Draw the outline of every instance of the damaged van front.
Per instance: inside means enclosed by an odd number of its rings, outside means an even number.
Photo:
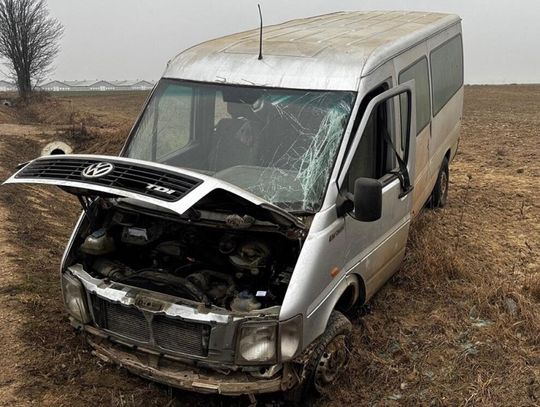
[[[73,325],[85,334],[98,357],[121,365],[142,376],[176,387],[202,392],[235,395],[289,390],[302,383],[306,364],[313,350],[309,345],[318,334],[306,321],[306,298],[299,298],[290,287],[307,289],[311,283],[316,293],[322,289],[313,277],[321,265],[330,269],[333,262],[324,251],[317,252],[317,245],[328,240],[326,235],[312,236],[306,246],[315,215],[319,212],[355,98],[355,92],[307,91],[234,86],[164,79],[157,85],[119,157],[87,155],[43,156],[23,166],[6,183],[33,183],[55,185],[76,196],[84,209],[67,248],[61,264],[63,297]],[[339,371],[346,363],[345,346],[334,352]],[[329,370],[319,380],[330,383],[334,373]]]

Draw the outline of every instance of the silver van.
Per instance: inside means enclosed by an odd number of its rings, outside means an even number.
[[[351,324],[343,314],[355,305],[366,303],[399,267],[404,254],[411,220],[424,206],[443,207],[447,201],[449,165],[457,151],[463,103],[463,62],[461,25],[459,16],[424,12],[343,12],[293,21],[265,28],[261,44],[258,29],[206,42],[182,52],[169,62],[163,76],[152,92],[119,157],[87,155],[57,155],[40,157],[21,167],[6,183],[53,184],[76,196],[84,209],[61,261],[61,280],[65,304],[73,326],[82,332],[100,359],[121,365],[138,375],[173,386],[198,392],[234,395],[284,391],[294,399],[325,392],[347,365],[350,349]]]

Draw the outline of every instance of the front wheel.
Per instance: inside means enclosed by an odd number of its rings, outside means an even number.
[[[287,399],[301,405],[309,405],[315,396],[320,396],[326,394],[333,384],[347,368],[350,357],[350,348],[352,329],[352,324],[343,314],[337,311],[333,311],[329,319],[325,332],[317,339],[313,349],[310,354],[308,359],[305,363],[302,375],[303,380],[286,394]]]
[[[447,158],[445,157],[441,165],[437,179],[436,183],[432,192],[430,199],[430,208],[441,208],[445,206],[447,202],[448,198],[449,171],[449,163]]]

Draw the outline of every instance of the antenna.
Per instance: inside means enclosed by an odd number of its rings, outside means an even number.
[[[259,53],[258,60],[262,60],[263,58],[262,51],[263,53],[263,21],[261,9],[260,4],[258,4],[258,8],[260,20],[260,40]]]

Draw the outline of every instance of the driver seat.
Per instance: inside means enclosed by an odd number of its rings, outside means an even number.
[[[262,127],[248,104],[242,103],[236,103],[228,102],[227,109],[232,118],[223,118],[217,124],[214,131],[214,135],[209,158],[210,169],[215,172],[239,165],[254,165],[257,161],[259,142],[259,137]]]

